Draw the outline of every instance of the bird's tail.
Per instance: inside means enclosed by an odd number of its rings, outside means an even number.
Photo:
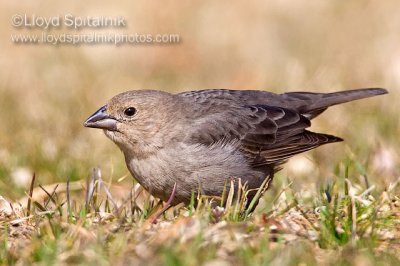
[[[284,97],[293,98],[299,100],[303,100],[303,104],[297,105],[297,110],[311,119],[315,117],[321,113],[325,110],[330,106],[339,104],[360,99],[371,97],[388,93],[387,89],[377,88],[368,88],[364,89],[360,89],[344,91],[329,93],[318,93],[300,92],[296,92],[286,93]]]

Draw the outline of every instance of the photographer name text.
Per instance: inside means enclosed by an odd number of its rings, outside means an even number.
[[[62,28],[64,27],[77,30],[85,28],[123,28],[127,26],[126,19],[120,16],[116,17],[108,16],[75,16],[72,14],[61,15],[45,17],[45,16],[30,15],[26,14],[14,14],[11,19],[11,23],[13,27],[20,28],[36,28],[48,30],[54,28]]]

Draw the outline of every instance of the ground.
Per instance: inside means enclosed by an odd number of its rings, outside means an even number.
[[[346,168],[343,176],[338,176],[335,182],[323,185],[318,193],[310,191],[294,192],[290,180],[267,190],[255,212],[250,214],[244,207],[241,200],[228,199],[227,206],[212,207],[208,199],[201,197],[199,206],[177,206],[160,213],[162,203],[152,197],[137,184],[129,188],[108,184],[102,180],[100,169],[94,169],[86,183],[76,182],[36,187],[29,192],[27,197],[20,200],[21,204],[9,202],[1,197],[0,220],[1,240],[0,262],[4,264],[72,264],[121,265],[131,264],[170,265],[311,265],[351,264],[358,265],[398,265],[400,257],[400,179],[379,190],[372,182],[356,182],[347,172]]]

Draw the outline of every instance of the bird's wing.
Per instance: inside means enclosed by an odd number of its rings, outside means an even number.
[[[253,105],[261,104],[265,105],[282,107],[294,110],[310,119],[313,119],[324,111],[330,106],[356,100],[375,96],[379,95],[386,94],[387,90],[379,88],[367,88],[365,89],[360,89],[327,93],[297,92],[291,92],[280,94],[276,94],[268,91],[246,90],[230,90],[218,89],[195,91],[191,91],[178,94],[181,97],[190,98],[205,105],[212,103],[218,103],[222,104],[227,102],[231,103]]]
[[[203,112],[203,115],[199,115],[193,120],[192,129],[187,132],[186,141],[206,145],[212,145],[218,143],[222,144],[227,143],[238,143],[239,146],[254,165],[272,164],[286,159],[294,155],[314,148],[323,144],[336,141],[340,141],[340,139],[332,136],[314,133],[305,130],[310,124],[310,120],[296,111],[291,109],[265,105],[248,105],[242,106],[218,104],[214,109],[210,107],[205,112],[204,105],[198,109],[197,114]]]
[[[243,150],[253,166],[260,166],[274,164],[278,164],[286,160],[295,155],[315,148],[322,145],[330,143],[342,141],[342,139],[338,137],[326,134],[317,133],[304,130],[303,132],[292,136],[281,142],[278,142],[266,148],[257,150],[253,147],[244,146]]]
[[[355,100],[370,97],[387,93],[386,89],[374,88],[327,93],[293,92],[280,94],[264,91],[241,91],[218,89],[198,91],[191,91],[178,94],[178,96],[186,99],[193,104],[193,109],[195,113],[193,121],[193,130],[187,131],[187,141],[208,145],[219,142],[224,143],[237,142],[246,155],[254,165],[262,165],[278,163],[294,155],[317,147],[327,143],[342,141],[339,137],[307,131],[306,128],[310,126],[310,120],[322,113],[330,106]]]
[[[342,141],[339,137],[307,131],[306,128],[310,126],[310,120],[301,114],[294,110],[280,107],[276,107],[261,105],[247,107],[254,113],[250,116],[255,116],[259,117],[261,121],[253,128],[243,136],[241,141],[243,150],[254,166],[261,166],[281,162],[295,155],[315,148],[321,145],[333,142]],[[265,129],[267,124],[275,124],[275,132],[266,132]],[[266,127],[273,129],[270,125]]]

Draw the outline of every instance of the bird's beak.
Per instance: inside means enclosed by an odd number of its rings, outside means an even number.
[[[84,123],[84,127],[98,128],[106,130],[115,131],[117,130],[117,120],[111,116],[106,113],[106,105],[104,105],[87,119]]]

